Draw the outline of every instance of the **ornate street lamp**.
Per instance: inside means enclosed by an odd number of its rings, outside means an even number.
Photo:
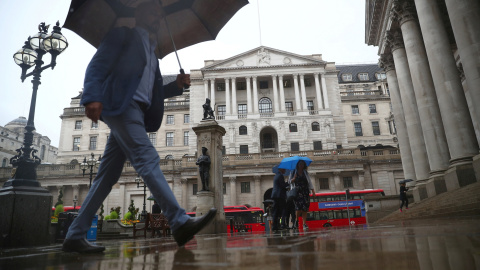
[[[94,168],[98,168],[100,164],[101,160],[101,154],[98,159],[99,160],[96,160],[93,153],[91,153],[91,157],[87,160],[85,156],[84,159],[84,160],[80,165],[80,167],[83,172],[83,176],[85,176],[85,172],[88,168],[89,170],[89,181],[90,179],[89,190],[90,188],[92,183],[92,179],[93,173]]]
[[[142,179],[138,174],[136,178],[135,177],[135,181],[137,184],[137,188],[143,187],[144,190],[143,193],[144,200],[143,205],[143,210],[141,214],[142,218],[142,220],[145,220],[147,215],[146,206],[146,187],[147,187],[145,183],[142,184],[144,185],[140,185],[141,181],[142,183]]]
[[[35,154],[39,151],[32,148],[35,127],[34,121],[37,91],[40,84],[41,73],[46,69],[56,67],[56,57],[68,47],[67,39],[61,34],[61,29],[57,21],[52,33],[48,34],[48,27],[43,22],[38,26],[39,32],[28,39],[24,46],[13,55],[14,61],[22,68],[21,77],[22,83],[28,76],[33,76],[32,80],[33,88],[29,114],[22,147],[16,150],[17,154],[10,159],[10,163],[13,165],[12,178],[5,182],[0,191],[0,216],[5,217],[5,222],[0,223],[0,233],[2,237],[0,241],[0,247],[9,247],[43,245],[49,244],[50,217],[53,196],[37,181],[36,167],[41,163],[41,159]],[[49,65],[43,66],[43,56],[48,53],[52,56]],[[34,70],[27,74],[27,70],[34,66]],[[31,223],[27,220],[36,220]]]

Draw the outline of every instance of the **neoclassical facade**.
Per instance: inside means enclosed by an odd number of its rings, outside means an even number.
[[[385,69],[391,97],[405,177],[416,180],[414,192],[417,201],[470,184],[480,179],[479,156],[480,126],[480,95],[478,89],[480,81],[480,2],[476,0],[414,0],[390,0],[386,1],[366,0],[366,44],[379,46],[380,64]]]
[[[25,127],[27,123],[27,118],[21,116],[6,124],[4,127],[0,127],[0,167],[11,167],[10,159],[18,153],[15,151],[23,146]],[[58,148],[51,145],[51,140],[47,137],[34,131],[33,143],[32,148],[38,151],[36,154],[41,160],[42,164],[51,164],[56,163],[56,159],[58,151]]]

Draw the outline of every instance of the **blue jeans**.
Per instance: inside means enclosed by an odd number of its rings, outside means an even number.
[[[94,215],[110,192],[114,184],[116,184],[122,172],[125,161],[128,159],[144,181],[158,203],[167,219],[172,230],[174,232],[186,222],[190,217],[186,214],[184,209],[180,207],[161,170],[159,164],[160,159],[156,150],[151,143],[145,130],[144,121],[144,115],[138,104],[132,100],[129,106],[122,114],[115,116],[104,116],[103,120],[110,127],[111,131],[101,163],[98,172],[84,201],[77,217],[71,225],[66,236],[67,239],[79,239],[84,238],[91,225]]]

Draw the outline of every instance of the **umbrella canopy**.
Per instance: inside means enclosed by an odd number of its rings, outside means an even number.
[[[414,180],[410,179],[406,179],[399,181],[399,184],[403,184],[408,182],[412,182]]]
[[[293,157],[288,157],[283,159],[280,163],[278,167],[279,168],[281,168],[289,170],[295,170],[297,163],[301,160],[305,161],[306,165],[309,166],[312,161],[311,159],[307,157],[297,156],[291,156]]]
[[[147,199],[147,200],[151,200],[153,201],[156,199],[152,196],[154,195],[150,195]]]
[[[157,43],[156,54],[158,58],[162,58],[176,49],[181,49],[201,42],[215,39],[219,32],[234,15],[239,9],[248,4],[248,0],[158,0],[162,6],[166,14],[166,21],[162,20],[162,24],[157,34]],[[134,10],[137,5],[146,1],[128,0],[72,0],[67,18],[63,27],[70,29],[97,48],[105,35],[114,27],[126,26],[132,28],[135,26]],[[170,39],[169,29],[172,35]],[[172,39],[175,43],[176,44],[172,44]]]

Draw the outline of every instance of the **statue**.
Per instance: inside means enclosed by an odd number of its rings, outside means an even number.
[[[270,56],[268,50],[266,50],[263,48],[261,48],[257,53],[258,58],[258,62],[259,64],[262,63],[270,64]]]
[[[211,102],[209,98],[206,98],[206,102],[207,103],[203,104],[204,113],[203,114],[203,118],[202,120],[210,119],[214,119],[215,118],[213,113],[214,111],[211,106],[210,104]]]
[[[209,191],[208,183],[209,181],[209,173],[211,161],[209,156],[206,153],[208,149],[206,147],[202,147],[202,155],[199,156],[196,163],[199,167],[199,171],[202,183],[202,190],[200,191]]]

